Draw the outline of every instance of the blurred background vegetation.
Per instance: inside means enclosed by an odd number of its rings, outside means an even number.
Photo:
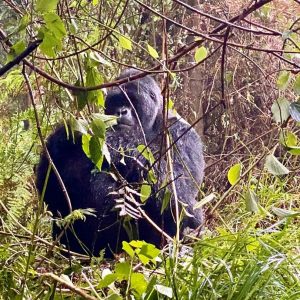
[[[163,0],[118,0],[1,0],[0,5],[0,250],[0,299],[248,299],[300,299],[300,232],[299,225],[300,203],[299,139],[300,105],[300,0],[209,0]],[[112,262],[103,261],[101,257],[90,260],[80,256],[64,257],[57,247],[51,247],[51,217],[38,198],[35,185],[34,168],[42,148],[40,138],[45,139],[59,121],[77,117],[86,118],[93,112],[102,112],[105,90],[114,84],[113,79],[126,67],[133,67],[148,73],[156,73],[168,106],[173,109],[192,124],[201,136],[205,145],[206,173],[199,200],[206,210],[206,224],[203,237],[196,241],[193,237],[180,257],[174,257],[172,248],[159,254],[154,251],[146,262],[139,254],[140,244],[134,244],[135,254],[118,257]],[[30,86],[25,82],[24,73],[29,76]],[[42,136],[37,134],[40,125]]]

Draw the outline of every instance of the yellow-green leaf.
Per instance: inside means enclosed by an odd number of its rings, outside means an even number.
[[[157,59],[159,56],[156,50],[157,49],[155,49],[151,46],[148,44],[147,46],[149,54],[154,58]]]
[[[151,194],[151,186],[146,182],[144,182],[141,188],[141,192],[140,190],[141,196],[141,200],[143,203],[148,199]]]
[[[232,185],[236,184],[236,183],[239,179],[241,175],[242,166],[243,165],[239,163],[237,164],[236,164],[229,169],[227,177],[230,184]]]
[[[39,12],[45,12],[54,11],[56,8],[59,0],[38,0],[36,4],[36,10]]]
[[[124,36],[120,35],[119,36],[119,43],[122,48],[126,49],[131,51],[132,49],[132,44],[131,40]]]
[[[208,53],[207,49],[203,46],[201,47],[196,49],[195,55],[195,59],[196,63],[197,63],[203,60],[207,57]]]

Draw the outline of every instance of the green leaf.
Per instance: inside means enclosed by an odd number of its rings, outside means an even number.
[[[133,273],[132,274],[130,280],[130,287],[137,292],[139,296],[143,296],[141,295],[146,291],[147,287],[147,282],[143,274],[135,272]]]
[[[90,158],[99,170],[101,170],[102,165],[103,161],[103,150],[102,152],[104,141],[95,136],[92,136],[89,142],[89,148]]]
[[[18,31],[21,31],[25,29],[29,24],[31,19],[29,14],[25,14],[21,19],[19,25]]]
[[[57,5],[59,1],[60,0],[37,0],[36,6],[36,10],[39,12],[47,12],[56,10]]]
[[[157,52],[153,47],[148,44],[147,45],[148,51],[151,56],[155,59],[159,58],[159,56]]]
[[[141,144],[137,146],[137,149],[141,154],[144,158],[152,164],[153,164],[155,160],[150,148],[145,146],[146,145]]]
[[[105,139],[106,127],[106,126],[103,120],[99,119],[94,119],[91,123],[91,127],[94,134],[97,137],[104,140]]]
[[[122,244],[122,249],[132,258],[134,257],[135,253],[135,252],[129,243],[125,241],[123,241]]]
[[[115,268],[115,273],[117,276],[118,280],[128,280],[131,271],[131,267],[129,263],[127,262],[120,262],[122,263],[118,263]]]
[[[290,104],[289,111],[291,116],[296,122],[300,122],[300,102],[293,102]]]
[[[155,290],[159,293],[163,295],[168,297],[169,298],[173,298],[173,295],[172,288],[157,284],[155,285],[154,286]]]
[[[195,62],[198,63],[205,59],[207,57],[208,53],[207,49],[203,46],[201,47],[196,49],[195,54]]]
[[[16,56],[23,52],[26,48],[26,46],[25,41],[19,41],[15,43],[12,47],[15,57]]]
[[[282,71],[281,73],[280,71],[277,81],[277,87],[281,90],[285,90],[287,87],[289,83],[290,77],[290,72],[288,71]]]
[[[82,137],[82,148],[87,157],[90,158],[89,143],[90,143],[91,135],[89,134],[83,134]]]
[[[269,173],[270,173],[274,175],[285,175],[289,173],[289,171],[283,164],[278,161],[276,157],[272,154],[266,156],[265,166]]]
[[[104,82],[103,78],[96,67],[91,67],[93,68],[88,67],[87,70],[86,81],[86,85],[89,86],[95,86],[100,85]],[[94,103],[98,105],[99,106],[104,107],[104,96],[102,90],[94,90],[88,92],[88,100],[90,103]]]
[[[296,147],[289,147],[291,148],[287,151],[291,154],[294,155],[300,155],[300,147],[298,146],[294,146]]]
[[[74,91],[74,94],[76,98],[77,106],[78,110],[80,111],[87,105],[88,101],[87,96],[88,96],[88,92],[86,91]],[[75,86],[81,86],[81,83],[79,79],[78,79],[75,84]]]
[[[258,198],[254,191],[250,190],[249,189],[245,197],[246,205],[246,209],[247,211],[257,213],[259,211],[258,204]]]
[[[106,287],[110,286],[109,285],[117,280],[117,275],[115,274],[108,274],[101,280],[100,281],[97,287],[100,289]]]
[[[294,88],[293,86],[295,93],[296,91],[296,94],[300,95],[300,76],[299,74],[296,78],[296,79],[294,83]]]
[[[154,262],[156,257],[160,254],[160,250],[158,249],[152,244],[144,242],[144,243],[140,249],[139,253],[138,251],[138,256],[141,261],[144,265],[148,264],[150,261]]]
[[[144,244],[146,242],[137,240],[131,240],[133,241],[129,241],[131,242],[129,243],[132,247],[137,248],[141,248]]]
[[[167,187],[164,192],[164,195],[161,207],[161,215],[167,207],[169,205],[172,194]]]
[[[56,14],[51,12],[44,15],[44,21],[45,19],[47,29],[52,32],[55,37],[60,40],[67,34],[64,24],[60,17]]]
[[[229,183],[232,185],[235,185],[240,178],[241,174],[242,166],[243,165],[239,163],[237,164],[236,164],[230,168],[227,175]]]
[[[146,202],[146,200],[150,197],[151,193],[151,186],[146,182],[144,182],[141,187],[141,192],[140,190],[141,195],[140,200],[141,198],[142,203]]]
[[[122,48],[126,49],[131,51],[132,49],[132,44],[131,40],[126,37],[122,35],[119,35],[119,43]]]
[[[282,145],[288,148],[297,146],[298,141],[297,140],[297,136],[293,133],[287,130],[285,130],[280,133],[280,135],[279,140]]]
[[[57,14],[51,12],[44,15],[44,19],[46,23],[46,25],[40,28],[39,32],[38,33],[38,37],[43,39],[43,42],[40,44],[39,49],[46,55],[50,57],[55,57],[56,53],[56,51],[61,51],[62,49],[62,41],[63,39],[66,35],[66,30],[64,24],[61,19]]]
[[[275,122],[278,123],[282,123],[286,121],[290,115],[289,109],[290,105],[290,102],[284,98],[279,98],[279,99],[275,101],[272,105],[271,109],[273,116],[272,116]]]
[[[40,43],[39,48],[42,52],[44,54],[49,57],[54,57],[56,56],[56,52],[55,51],[56,47],[59,43],[59,41],[53,35],[51,32],[45,32],[43,35],[43,40],[41,44]]]

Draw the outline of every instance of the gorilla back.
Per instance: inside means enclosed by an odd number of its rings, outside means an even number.
[[[157,179],[155,183],[151,182],[151,195],[144,204],[139,199],[135,194],[136,201],[140,203],[141,207],[156,224],[170,236],[174,236],[176,232],[176,224],[174,220],[174,197],[172,196],[168,207],[161,212],[162,200],[168,188],[168,193],[174,194],[169,181],[174,178],[175,182],[177,198],[187,212],[181,225],[181,232],[187,227],[194,229],[200,226],[203,222],[202,211],[198,209],[193,209],[203,177],[204,163],[201,139],[192,127],[184,120],[176,117],[169,118],[167,124],[168,129],[163,127],[162,98],[159,87],[151,76],[146,77],[125,83],[110,90],[106,98],[105,107],[105,113],[118,116],[118,124],[106,131],[106,141],[111,157],[111,163],[104,163],[102,170],[98,170],[83,152],[80,133],[76,132],[68,139],[64,125],[59,126],[50,136],[47,141],[47,147],[51,157],[64,183],[71,200],[73,209],[86,208],[95,208],[97,217],[87,216],[85,221],[75,221],[73,228],[65,231],[61,241],[73,251],[97,255],[101,249],[106,249],[106,256],[119,251],[123,240],[128,240],[128,236],[123,224],[125,218],[119,216],[119,211],[115,208],[116,200],[122,197],[126,200],[123,187],[128,186],[139,191],[141,186],[149,177],[149,161],[136,149],[140,144],[147,145],[154,157],[155,162],[152,166]],[[69,213],[66,200],[55,175],[51,170],[45,190],[44,200],[55,217],[64,217]],[[163,245],[164,241],[161,234],[145,219],[140,218],[136,220],[131,219],[129,224],[135,227],[136,238],[154,244],[159,247]],[[41,195],[49,164],[46,156],[43,151],[37,170],[37,188]],[[171,142],[175,144],[171,149],[173,165],[173,177],[170,174],[165,153],[167,149],[162,142],[166,131],[168,130]],[[132,70],[127,70],[118,78],[124,78],[137,74]],[[57,236],[61,230],[54,224],[53,235]],[[116,180],[116,173],[121,180]]]

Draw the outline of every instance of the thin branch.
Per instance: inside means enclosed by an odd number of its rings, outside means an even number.
[[[9,62],[1,68],[0,69],[0,77],[16,65],[18,65],[22,60],[28,56],[41,44],[42,40],[37,40],[32,42],[31,42],[25,50],[17,56],[11,61]]]

